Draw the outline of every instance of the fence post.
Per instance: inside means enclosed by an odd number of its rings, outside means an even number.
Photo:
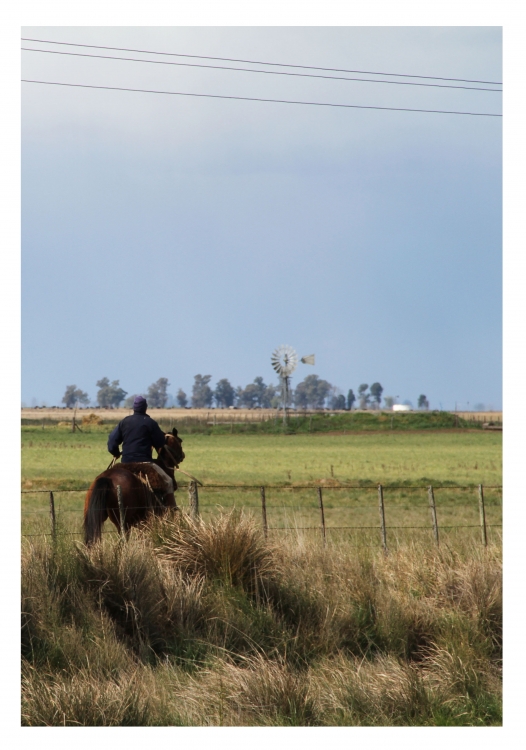
[[[383,487],[380,483],[378,486],[379,514],[380,513],[381,528],[382,546],[385,553],[388,552],[386,535],[385,512],[384,504]]]
[[[322,533],[324,544],[326,544],[326,531],[325,524],[324,511],[322,493],[322,488],[318,487],[317,489],[318,501],[321,517]]]
[[[119,511],[120,525],[120,531],[123,538],[125,537],[125,514],[123,505],[122,501],[122,497],[121,486],[117,484],[117,498]]]
[[[263,529],[265,538],[268,538],[268,526],[267,521],[266,506],[265,487],[261,485],[260,490],[262,509],[262,515]]]
[[[480,484],[478,489],[479,495],[479,507],[480,521],[482,536],[482,541],[485,547],[487,547],[487,532],[485,512],[484,495],[483,490],[483,486],[484,485]]]
[[[431,485],[428,488],[428,495],[429,505],[431,512],[432,519],[433,525],[433,530],[435,541],[438,546],[439,542],[439,537],[438,524],[436,512],[436,507],[433,489]]]
[[[199,516],[199,503],[197,483],[193,480],[189,485],[189,489],[188,490],[189,494],[190,514],[195,521]]]
[[[50,492],[49,495],[50,507],[51,529],[53,541],[54,543],[56,540],[56,519],[55,514],[54,497],[53,492]]]

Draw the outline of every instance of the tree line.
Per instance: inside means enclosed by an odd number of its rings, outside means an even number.
[[[279,408],[282,404],[281,390],[279,386],[264,383],[262,376],[256,377],[253,382],[243,387],[239,386],[235,387],[225,378],[219,380],[213,389],[211,385],[212,375],[195,375],[190,398],[180,387],[174,400],[168,392],[170,384],[167,378],[160,378],[149,386],[143,394],[151,408],[163,408],[170,405],[197,408]],[[360,384],[356,394],[350,388],[346,396],[339,389],[315,374],[310,374],[290,392],[288,406],[293,406],[298,409],[320,409],[327,408],[336,410],[369,409],[381,409],[382,394],[384,390],[380,383]],[[96,382],[97,389],[96,402],[100,407],[113,408],[121,406],[132,408],[134,398],[137,394],[130,395],[120,387],[119,380],[110,380],[105,376]],[[70,409],[77,405],[86,405],[90,402],[89,396],[75,385],[68,385],[61,402]],[[418,399],[418,409],[429,409],[429,401],[423,393]],[[391,408],[395,401],[394,397],[384,396],[384,407]]]

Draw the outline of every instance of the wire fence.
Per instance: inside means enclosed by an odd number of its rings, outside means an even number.
[[[349,546],[382,546],[387,552],[389,541],[398,540],[409,532],[430,534],[438,546],[443,532],[478,529],[482,545],[487,546],[490,534],[496,535],[502,527],[502,485],[407,485],[403,484],[353,485],[208,485],[199,487],[195,481],[178,487],[188,491],[188,504],[183,508],[183,491],[178,493],[179,508],[194,517],[208,517],[221,510],[237,507],[258,519],[265,536],[289,532],[313,532],[321,535],[324,543],[338,535],[347,535],[349,542],[355,534],[372,543]],[[49,536],[75,536],[84,534],[81,530],[65,530],[62,519],[77,515],[81,521],[83,508],[71,506],[71,501],[55,503],[57,499],[87,492],[87,488],[64,490],[58,489],[22,490],[22,496],[48,495],[49,503],[40,508],[22,508],[24,530],[23,537]],[[48,531],[35,531],[31,519],[36,517],[49,524]],[[152,511],[152,504],[133,506],[137,510]],[[118,534],[120,530],[104,529],[104,534]],[[462,503],[458,498],[459,492],[464,495]],[[295,494],[298,502],[290,501]],[[290,496],[284,502],[283,493]],[[374,503],[370,493],[376,494]]]

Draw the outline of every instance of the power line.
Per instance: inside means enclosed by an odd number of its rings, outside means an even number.
[[[410,86],[428,87],[482,91],[501,93],[502,89],[487,88],[479,87],[403,81],[393,81],[335,76],[277,71],[259,70],[243,68],[179,62],[160,60],[150,60],[137,58],[121,57],[84,53],[28,48],[21,47],[22,51],[27,51],[59,55],[83,57],[88,58],[113,60],[188,67],[234,71],[273,75],[316,78],[330,80],[337,80]]]
[[[228,58],[163,52],[130,48],[122,48],[98,45],[80,44],[47,40],[27,38],[20,38],[24,41],[53,44],[58,45],[131,52],[191,58],[196,59],[214,60],[226,62],[234,62],[282,67],[289,67],[313,70],[320,70],[328,72],[336,72],[351,73],[373,75],[384,75],[398,77],[451,81],[467,83],[478,83],[492,85],[502,85],[502,82],[498,82],[466,79],[391,73],[383,72],[319,67],[315,66],[299,65],[258,61],[242,59]]]
[[[328,107],[364,109],[373,110],[396,111],[448,114],[493,117],[502,117],[502,114],[458,111],[432,110],[420,109],[347,104],[314,102],[291,100],[258,98],[226,95],[217,95],[182,92],[138,89],[122,87],[116,87],[80,84],[22,79],[22,82],[50,85],[94,89],[123,91],[139,93],[146,93],[204,98],[224,99],[244,101],[254,101],[272,103],[281,103]]]

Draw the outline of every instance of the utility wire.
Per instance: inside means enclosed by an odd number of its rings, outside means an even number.
[[[22,79],[23,82],[50,85],[94,89],[124,91],[140,93],[146,93],[183,96],[205,98],[224,99],[246,101],[254,101],[272,103],[281,103],[328,107],[364,109],[373,110],[396,111],[448,114],[493,117],[502,117],[502,114],[458,111],[432,110],[408,108],[386,107],[366,105],[362,105],[327,103],[291,100],[272,99],[249,97],[222,95],[203,94],[183,92],[151,90],[129,88],[67,83],[62,82],[42,81],[26,79]]]
[[[393,85],[398,85],[441,88],[497,92],[502,93],[502,89],[489,88],[443,84],[402,81],[391,81],[374,79],[352,78],[337,76],[279,71],[258,70],[243,68],[192,63],[177,62],[161,60],[149,60],[145,59],[91,54],[87,53],[69,52],[54,50],[49,50],[21,47],[23,51],[46,53],[50,54],[122,61],[129,61],[145,63],[211,69],[246,72],[264,74],[287,76],[317,78],[333,80],[355,81],[373,83],[381,83]]]
[[[130,48],[122,48],[98,45],[80,44],[47,40],[27,38],[20,38],[24,41],[70,46],[118,51],[134,52],[169,56],[184,57],[196,59],[214,60],[226,62],[234,62],[263,65],[282,67],[289,67],[313,70],[320,70],[330,72],[337,72],[373,75],[384,75],[396,77],[415,78],[434,80],[454,81],[468,83],[478,83],[492,85],[502,85],[502,82],[487,81],[433,76],[427,76],[391,73],[374,71],[329,68],[313,66],[266,62],[242,59],[216,57],[199,55],[191,55],[179,53],[172,53]]]

